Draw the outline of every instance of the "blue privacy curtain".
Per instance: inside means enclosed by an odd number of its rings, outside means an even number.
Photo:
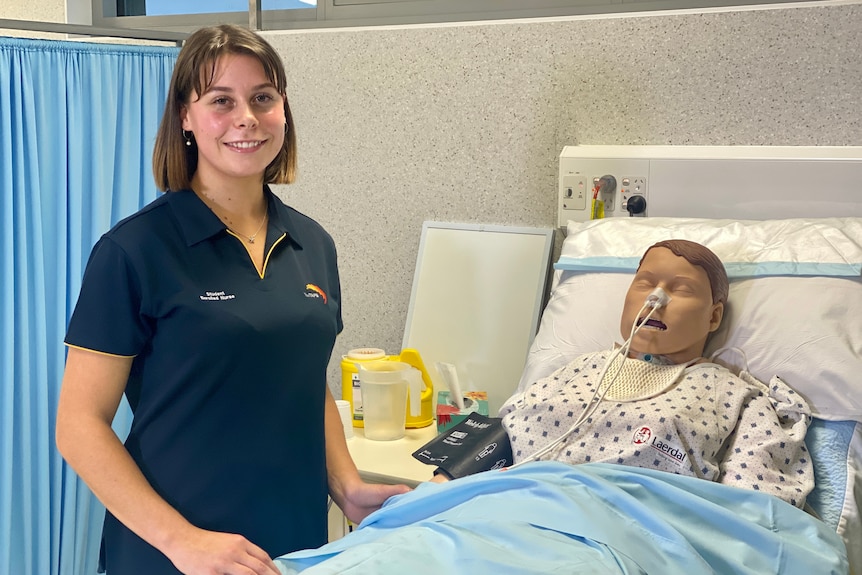
[[[90,575],[96,572],[103,508],[61,458],[54,445],[55,415],[65,358],[63,339],[91,246],[111,225],[157,197],[150,169],[152,149],[178,48],[154,47],[0,38],[0,575]],[[125,403],[114,424],[120,434],[127,432],[130,416]]]

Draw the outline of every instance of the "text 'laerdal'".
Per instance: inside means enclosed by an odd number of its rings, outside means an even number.
[[[655,437],[653,437],[651,443],[651,447],[680,462],[685,461],[686,453],[680,449],[671,446],[659,440]]]

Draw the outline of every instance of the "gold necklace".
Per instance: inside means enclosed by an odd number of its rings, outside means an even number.
[[[267,218],[268,210],[264,215],[257,230],[250,236],[244,234],[235,230],[229,226],[228,227],[231,231],[240,236],[246,239],[250,244],[254,244],[256,238],[262,229]]]
[[[246,239],[250,244],[254,244],[257,236],[263,228],[268,216],[268,207],[265,207],[265,211],[257,230],[250,236],[237,231],[229,223],[229,219],[219,214],[215,207],[217,204],[210,196],[205,193],[201,194],[198,194],[201,198],[205,205],[210,208],[225,225],[227,229],[233,233]],[[204,196],[207,200],[203,200]]]

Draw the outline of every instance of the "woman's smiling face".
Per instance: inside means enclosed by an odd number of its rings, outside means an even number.
[[[229,179],[250,179],[260,181],[267,166],[275,159],[282,147],[285,136],[285,124],[284,99],[266,75],[260,62],[252,56],[240,54],[228,54],[218,58],[211,83],[203,94],[191,93],[190,101],[181,111],[183,129],[193,132],[198,151],[198,164],[194,179],[214,185]]]
[[[668,304],[655,310],[649,323],[641,328],[632,340],[631,351],[665,356],[677,363],[683,363],[701,356],[709,333],[718,329],[723,313],[723,303],[713,304],[710,282],[704,269],[691,263],[664,247],[655,247],[647,252],[628,290],[621,319],[621,333],[624,340],[629,338],[634,321],[641,322],[651,308],[642,309],[649,294],[657,287],[661,287],[671,298]]]

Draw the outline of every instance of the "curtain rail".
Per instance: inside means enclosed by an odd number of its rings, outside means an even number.
[[[0,19],[0,29],[25,30],[29,31],[72,34],[76,35],[99,36],[175,42],[179,47],[184,41],[188,37],[189,33],[148,30],[114,28],[110,27],[97,27],[90,25],[70,24],[10,19]]]

